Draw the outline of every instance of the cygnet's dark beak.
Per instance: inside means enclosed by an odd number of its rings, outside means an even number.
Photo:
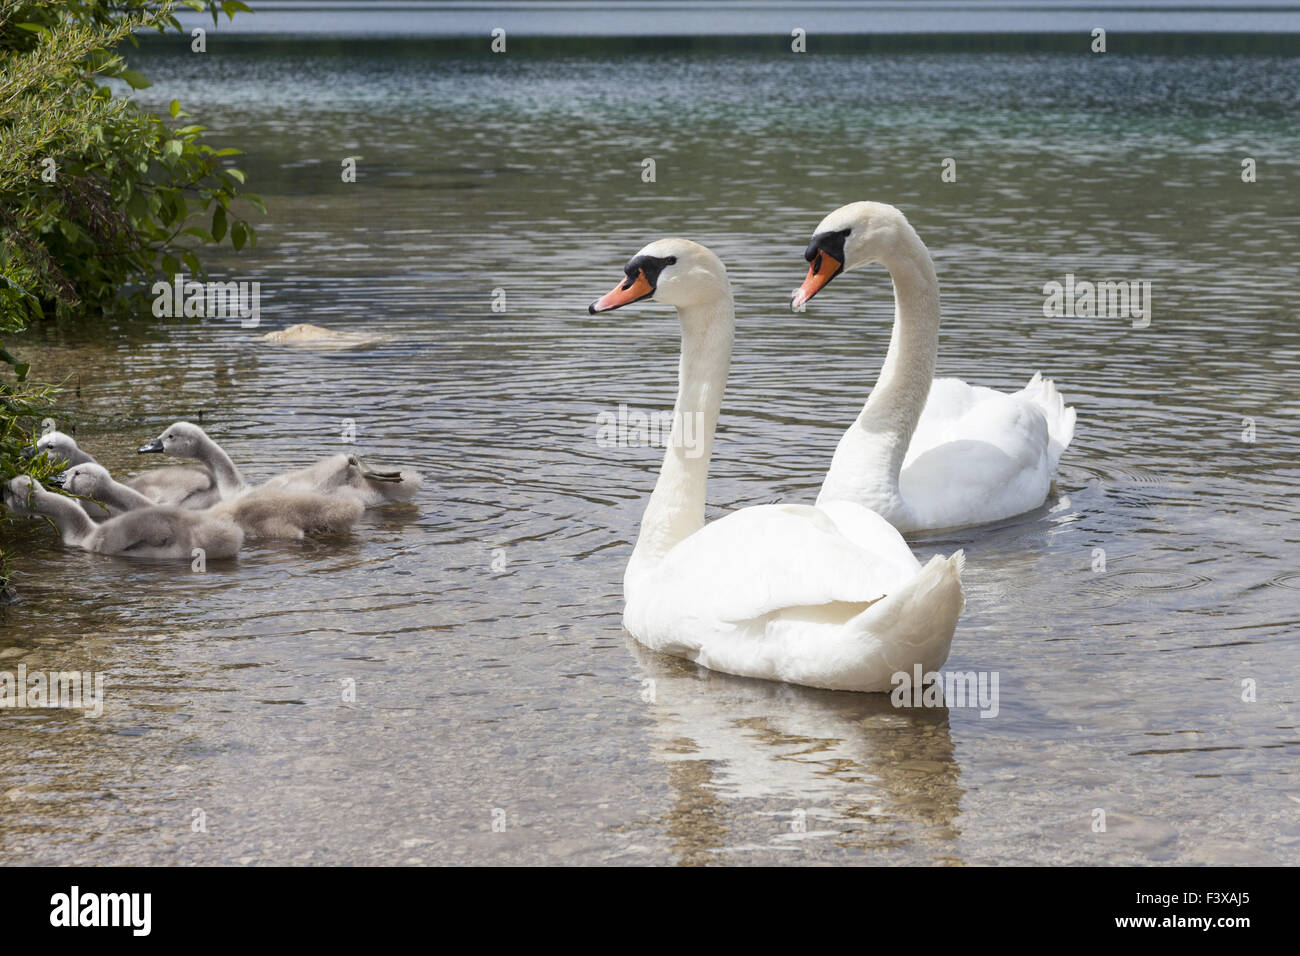
[[[35,457],[37,453],[35,445],[30,445],[21,449],[19,453],[19,460],[25,461]]]
[[[156,439],[138,448],[137,453],[164,453],[164,448],[161,439]]]
[[[68,471],[63,471],[56,475],[47,478],[46,483],[55,487],[60,488],[64,487],[68,478]]]

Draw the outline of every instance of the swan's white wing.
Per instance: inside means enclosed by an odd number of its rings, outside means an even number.
[[[870,553],[897,570],[899,574],[909,576],[919,570],[920,566],[904,538],[890,522],[876,512],[854,502],[844,501],[833,501],[819,504],[816,509],[831,517],[840,532],[860,549]]]
[[[729,673],[843,690],[884,691],[892,687],[892,675],[918,664],[931,671],[944,663],[963,602],[960,581],[963,557],[934,558],[923,570],[896,530],[879,516],[850,502],[833,502],[826,509],[787,505],[747,508],[705,527],[678,545],[653,569],[630,583],[624,625],[644,645]]]
[[[953,379],[936,379],[905,458],[900,480],[901,495],[917,516],[918,528],[954,527],[997,520],[1035,508],[1046,498],[1055,464],[1046,417],[1041,407],[1018,394],[1010,395]]]
[[[917,575],[920,566],[896,531],[879,517],[851,503],[838,503],[829,511],[802,505],[769,505],[746,508],[713,522],[675,546],[639,585],[666,599],[647,612],[651,618],[686,617],[717,622],[744,622],[778,610],[843,602],[866,605],[897,589]]]
[[[944,444],[960,441],[983,442],[1001,450],[1013,461],[1029,465],[1037,464],[1047,447],[1048,433],[1042,409],[1018,395],[1009,395],[983,386],[973,386],[956,379],[935,379],[904,460],[904,468],[928,451]]]

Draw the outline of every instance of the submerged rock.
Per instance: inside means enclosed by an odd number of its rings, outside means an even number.
[[[392,336],[379,333],[341,332],[311,324],[302,323],[290,326],[284,329],[271,332],[259,337],[264,341],[277,344],[322,348],[361,348],[384,343],[392,340]]]

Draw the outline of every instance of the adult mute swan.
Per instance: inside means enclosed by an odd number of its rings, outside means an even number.
[[[151,506],[119,515],[96,525],[73,499],[50,492],[25,474],[10,480],[5,487],[4,504],[11,513],[21,516],[45,516],[53,521],[66,545],[92,552],[137,557],[191,560],[193,549],[202,549],[209,560],[234,556],[243,543],[243,531],[229,520],[207,515],[202,512],[165,506]]]
[[[300,540],[308,533],[329,534],[347,532],[363,514],[363,505],[355,498],[320,494],[299,488],[267,489],[258,487],[231,499],[220,502],[200,513],[211,517],[232,520],[248,537]],[[151,507],[150,499],[114,479],[104,466],[87,462],[66,469],[53,481],[66,491],[103,505],[106,513],[119,514]]]
[[[892,205],[859,201],[836,210],[820,222],[804,255],[811,266],[791,305],[798,310],[841,272],[879,262],[890,272],[895,292],[895,320],[890,344],[876,384],[857,419],[841,438],[817,500],[819,504],[836,501],[854,502],[875,511],[903,532],[974,525],[999,520],[1036,508],[1046,500],[1060,457],[1074,435],[1075,409],[1067,407],[1052,381],[1036,373],[1023,390],[1008,394],[949,378],[934,380],[940,315],[938,282],[928,250],[903,214]]]
[[[308,467],[276,476],[257,486],[249,486],[227,453],[198,426],[187,422],[176,422],[166,428],[158,438],[140,447],[138,453],[157,453],[198,460],[212,472],[222,499],[234,498],[252,489],[305,490],[325,494],[337,494],[357,499],[366,507],[408,500],[421,488],[420,475],[408,470],[386,472],[373,470],[358,455],[338,454],[323,459]]]
[[[148,470],[121,483],[148,498],[152,504],[198,509],[206,508],[221,500],[215,479],[210,470],[202,466],[168,465]],[[61,432],[51,431],[41,436],[34,445],[24,451],[29,458],[44,452],[67,461],[70,467],[82,464],[98,464],[97,460],[89,453],[80,448],[73,437]],[[105,516],[101,508],[97,513],[93,507],[88,511],[96,520]]]
[[[923,569],[897,531],[878,515],[855,503],[836,501],[817,507],[791,504],[747,507],[706,525],[704,520],[707,473],[733,342],[734,307],[724,264],[706,247],[682,238],[652,242],[625,265],[626,280],[588,308],[598,314],[647,298],[677,307],[682,333],[679,387],[668,446],[625,576],[624,626],[642,644],[722,672],[833,689],[888,692],[896,671],[935,670],[946,660],[963,599],[960,576],[964,561],[961,551],[946,559],[936,555]]]

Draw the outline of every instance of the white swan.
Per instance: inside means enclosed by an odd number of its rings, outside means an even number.
[[[321,494],[294,487],[269,489],[259,487],[203,510],[200,514],[232,521],[250,537],[300,540],[308,533],[332,534],[347,532],[363,514],[363,505],[357,498]],[[131,488],[114,480],[109,472],[100,464],[87,462],[69,468],[53,480],[66,491],[103,505],[104,513],[113,515],[149,508],[152,504],[148,498]],[[94,516],[94,507],[86,509]]]
[[[359,456],[344,454],[329,456],[308,467],[279,475],[257,486],[249,486],[227,453],[198,426],[187,422],[176,422],[166,428],[158,438],[140,447],[138,453],[157,453],[198,460],[212,472],[222,499],[230,499],[246,493],[252,489],[301,490],[356,498],[366,507],[408,500],[421,488],[421,477],[413,471],[382,472],[371,469]]]
[[[705,492],[712,444],[730,361],[734,324],[733,298],[723,263],[710,250],[686,239],[666,239],[649,244],[625,266],[626,280],[588,308],[596,314],[648,297],[676,307],[683,332],[679,388],[668,448],[625,575],[625,627],[641,644],[729,673],[833,689],[882,692],[892,689],[892,675],[918,665],[934,671],[945,662],[963,599],[960,576],[964,561],[961,551],[946,559],[936,555],[923,569],[897,531],[873,512],[849,502],[830,502],[823,506],[769,505],[744,508],[705,526]]]
[[[192,560],[194,548],[202,549],[207,559],[227,558],[236,554],[243,542],[243,531],[229,520],[208,515],[202,512],[165,506],[152,506],[120,515],[97,525],[73,499],[50,492],[25,474],[10,480],[5,486],[4,505],[11,513],[21,516],[46,516],[54,522],[65,544],[91,552],[138,557]]]
[[[206,508],[218,502],[220,497],[213,475],[205,466],[168,465],[141,473],[121,483],[147,497],[152,504],[198,509]],[[69,466],[98,462],[91,454],[81,449],[72,437],[56,430],[41,436],[30,448],[24,450],[29,458],[44,452],[67,461]],[[105,516],[101,509],[97,512],[92,508],[87,510],[96,520]]]
[[[940,318],[938,282],[928,250],[901,212],[888,204],[858,201],[834,211],[819,224],[805,254],[811,268],[791,304],[799,309],[840,272],[879,262],[891,273],[896,307],[891,342],[876,384],[862,412],[840,440],[817,502],[850,501],[874,510],[903,532],[974,525],[999,520],[1036,508],[1046,500],[1060,457],[1074,435],[1075,409],[1067,407],[1053,383],[1036,373],[1024,389],[1011,395],[952,379],[933,380]]]

